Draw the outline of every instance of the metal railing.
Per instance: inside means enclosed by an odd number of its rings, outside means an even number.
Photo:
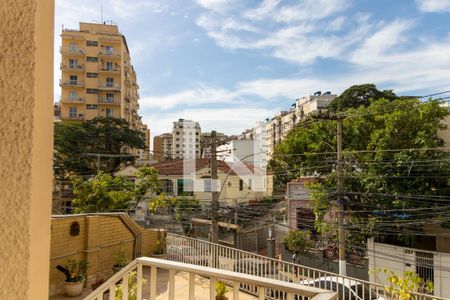
[[[112,104],[121,105],[120,100],[117,100],[109,98],[99,98],[98,101],[99,104]]]
[[[61,96],[60,101],[60,102],[64,102],[77,103],[83,103],[85,101],[84,98],[79,97],[77,98],[62,98]]]
[[[167,233],[167,247],[168,259],[170,260],[193,264],[200,266],[207,266],[225,270],[274,279],[286,282],[291,282],[303,284],[337,292],[340,299],[364,300],[379,299],[390,299],[386,294],[386,287],[380,284],[340,275],[333,273],[296,264],[279,260],[229,247],[179,235]],[[432,295],[411,293],[415,299],[444,299]],[[241,290],[257,295],[257,290],[254,286],[248,285],[241,285]],[[280,299],[279,295],[276,297],[270,299]]]
[[[79,55],[84,56],[85,54],[85,50],[81,48],[66,48],[60,47],[60,53],[66,55]]]
[[[61,62],[60,67],[62,70],[79,71],[83,71],[84,69],[84,65],[79,64],[73,65],[68,64],[70,63],[62,63]]]
[[[67,81],[60,80],[60,86],[73,86],[82,87],[84,86],[84,82],[83,81],[75,80],[65,80]]]
[[[99,89],[116,90],[120,90],[120,84],[116,83],[101,83],[99,87]]]
[[[196,266],[195,265],[154,258],[142,257],[136,259],[113,276],[84,299],[87,300],[115,299],[116,292],[119,288],[122,300],[127,300],[131,294],[136,295],[136,299],[143,299],[143,295],[147,299],[154,300],[157,296],[158,270],[168,270],[169,274],[167,279],[168,293],[168,299],[175,299],[175,286],[176,280],[184,280],[176,275],[179,272],[188,273],[188,288],[185,292],[189,299],[195,299],[196,288],[195,283],[195,277],[198,276],[209,279],[209,299],[215,299],[216,295],[216,284],[217,280],[224,281],[234,288],[232,289],[233,299],[238,300],[240,296],[240,285],[247,285],[256,286],[259,299],[266,299],[270,291],[277,291],[285,299],[289,300],[300,299],[297,295],[304,299],[319,300],[328,300],[337,299],[337,293],[318,288],[266,278],[213,268]],[[144,268],[149,268],[149,280],[145,276],[145,272]],[[202,297],[205,291],[203,289]]]
[[[122,57],[121,56],[120,52],[116,50],[108,51],[110,50],[100,50],[98,54],[101,57],[118,58]]]

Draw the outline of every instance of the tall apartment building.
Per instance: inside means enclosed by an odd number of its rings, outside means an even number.
[[[88,120],[98,117],[109,117],[124,118],[134,130],[142,128],[142,123],[138,114],[139,106],[138,102],[139,96],[135,70],[131,64],[130,54],[125,37],[119,31],[116,25],[79,22],[79,30],[65,29],[61,32],[62,44],[60,51],[62,56],[60,68],[62,72],[60,84],[61,88],[61,120]]]
[[[173,137],[171,133],[165,133],[158,136],[155,136],[153,140],[153,159],[158,162],[173,158],[172,157],[173,141]]]
[[[267,127],[266,129],[267,123],[265,122],[256,122],[255,126],[249,129],[247,129],[238,136],[238,140],[253,140],[253,152],[252,163],[256,166],[262,169],[265,169],[267,165],[267,144],[268,146],[267,137]]]
[[[200,158],[201,152],[200,144],[201,130],[199,123],[191,120],[180,119],[173,123],[172,138],[172,159],[181,159],[185,158],[187,159]]]
[[[295,125],[309,116],[312,113],[319,111],[325,111],[330,102],[338,96],[329,92],[322,93],[319,91],[311,95],[305,96],[298,99],[296,101],[291,107],[289,111],[282,111],[278,113],[271,119],[267,120],[266,129],[266,137],[267,159],[272,158],[275,147],[280,141],[284,139],[295,126]]]

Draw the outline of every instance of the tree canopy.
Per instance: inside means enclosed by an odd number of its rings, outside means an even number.
[[[126,156],[133,149],[145,149],[145,133],[138,130],[131,129],[126,121],[120,118],[98,118],[81,123],[61,122],[55,123],[54,134],[54,161],[55,175],[63,176],[71,172],[78,174],[94,174],[101,170],[109,173],[115,171],[121,162],[134,162],[134,156]],[[98,153],[115,155],[117,157],[100,157],[100,159],[94,155]],[[98,170],[98,163],[100,160],[100,167]]]
[[[80,176],[72,176],[73,191],[75,197],[73,204],[76,213],[108,212],[115,211],[121,211],[129,209],[143,199],[144,195],[150,190],[155,191],[159,186],[157,172],[154,168],[142,167],[136,175],[137,180],[134,182],[127,178],[122,176],[114,176],[100,172],[93,178],[86,179]]]
[[[394,227],[403,221],[422,219],[419,212],[401,213],[400,209],[439,207],[439,197],[450,195],[448,180],[450,176],[450,153],[442,148],[445,142],[437,136],[438,129],[445,129],[441,122],[450,112],[440,106],[438,101],[429,101],[423,103],[416,99],[404,99],[390,100],[381,98],[355,108],[348,108],[343,114],[344,182],[344,194],[346,210],[359,212],[346,218],[358,228],[358,236],[363,230],[365,235],[370,235],[377,222],[390,222]],[[284,184],[290,179],[305,175],[319,176],[323,179],[318,183],[311,186],[316,204],[315,208],[320,218],[331,205],[335,205],[337,199],[336,186],[336,122],[329,120],[319,120],[307,126],[300,124],[275,148],[274,157],[270,164],[279,185]],[[387,232],[386,228],[377,231]],[[389,213],[382,212],[389,209]]]
[[[390,101],[394,100],[398,98],[395,93],[391,90],[378,90],[374,84],[364,84],[360,85],[356,85],[352,86],[346,90],[340,95],[333,100],[328,106],[328,110],[332,112],[340,112],[350,108],[357,108],[360,106],[369,106],[372,100],[375,100],[383,98]]]

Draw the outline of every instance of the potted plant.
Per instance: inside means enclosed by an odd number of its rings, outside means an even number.
[[[216,295],[215,299],[218,300],[225,300],[229,299],[224,295],[229,291],[228,286],[222,281],[220,280],[216,282],[215,288],[216,292]]]
[[[64,284],[65,294],[70,297],[79,296],[82,292],[86,277],[88,265],[87,261],[83,260],[79,261],[73,260],[69,260],[65,266],[58,265],[56,268],[63,273],[66,277]]]
[[[114,274],[118,272],[124,267],[128,264],[128,260],[126,256],[126,253],[124,248],[121,248],[115,256],[116,263],[113,266],[113,272]]]
[[[162,236],[160,231],[159,234],[158,232],[159,237],[156,242],[156,247],[152,255],[152,256],[156,258],[160,258],[164,259],[167,258],[166,247],[166,241],[165,234],[162,234]]]

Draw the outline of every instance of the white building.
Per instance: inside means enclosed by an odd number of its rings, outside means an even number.
[[[253,141],[253,164],[261,169],[266,169],[267,164],[267,160],[266,156],[267,152],[267,141],[266,122],[256,122],[254,127],[246,130],[238,136],[238,140],[249,140]]]
[[[223,145],[217,146],[217,156],[219,160],[227,162],[236,162],[240,161],[244,162],[253,163],[255,159],[254,146],[255,142],[252,140],[232,140]]]
[[[173,138],[172,149],[172,159],[192,159],[200,157],[200,143],[201,129],[199,123],[191,120],[180,119],[173,123],[173,127],[172,134]]]

